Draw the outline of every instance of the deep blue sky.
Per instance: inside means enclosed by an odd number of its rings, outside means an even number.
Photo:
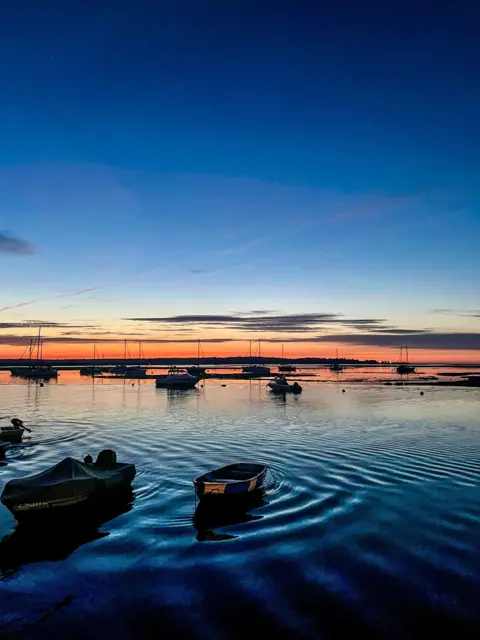
[[[479,306],[479,213],[480,85],[478,80],[480,11],[474,2],[402,1],[213,1],[191,0],[116,2],[4,0],[0,23],[1,88],[0,113],[0,231],[33,244],[36,251],[28,257],[1,252],[0,259],[9,284],[0,302],[7,306],[72,290],[114,284],[116,301],[108,288],[102,308],[93,297],[76,302],[75,312],[116,325],[134,299],[144,314],[255,310],[263,300],[267,307],[284,312],[321,311],[387,318],[396,325],[473,330],[471,316],[427,316],[436,307],[475,311]],[[51,304],[42,303],[12,311],[16,318],[50,317]]]

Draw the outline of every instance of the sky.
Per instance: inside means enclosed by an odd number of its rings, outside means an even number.
[[[246,355],[250,340],[261,340],[263,354],[296,357],[348,357],[398,360],[399,345],[409,344],[411,361],[480,362],[480,123],[479,42],[480,10],[476,3],[429,0],[352,1],[164,0],[108,1],[4,0],[0,25],[1,86],[0,117],[0,358],[20,356],[39,323],[43,325],[46,357],[91,356],[94,341],[104,355],[123,355],[123,338],[133,346],[141,339],[146,356],[195,355],[199,338],[205,355]]]

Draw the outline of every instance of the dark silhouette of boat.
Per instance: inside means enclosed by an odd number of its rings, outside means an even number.
[[[74,517],[54,522],[56,526],[40,527],[27,522],[18,523],[15,529],[0,541],[0,575],[5,575],[16,571],[23,565],[36,562],[64,560],[80,546],[110,535],[105,531],[98,531],[102,525],[132,510],[134,497],[133,492],[130,487],[116,499],[110,500],[103,506],[102,510],[92,514],[90,518]]]
[[[63,519],[71,517],[72,513],[79,512],[86,516],[101,509],[110,500],[130,486],[137,472],[133,464],[116,463],[116,453],[108,449],[99,453],[95,464],[90,456],[85,456],[84,463],[69,457],[44,472],[18,479],[11,480],[6,484],[0,499],[16,519],[20,521],[56,518]]]
[[[243,498],[247,496],[251,493],[262,489],[265,481],[268,469],[266,465],[259,463],[242,462],[229,465],[213,470],[201,475],[194,479],[194,484],[197,496],[201,500],[207,498],[216,500],[220,498]]]
[[[340,372],[344,370],[344,366],[338,363],[338,348],[336,351],[336,359],[334,363],[333,363],[329,366],[329,370],[333,372]]]
[[[195,511],[193,518],[193,525],[197,532],[197,540],[202,542],[223,541],[236,538],[236,535],[223,531],[217,530],[262,519],[263,515],[249,513],[266,505],[264,492],[256,492],[248,494],[243,500],[229,501],[222,502],[222,507],[220,510],[216,501],[203,500],[199,502]]]
[[[401,375],[405,374],[414,373],[415,371],[415,367],[409,364],[408,359],[408,347],[409,346],[405,345],[405,363],[403,360],[403,351],[404,347],[402,345],[400,348],[400,363],[396,369],[397,373],[401,374]]]
[[[25,431],[32,432],[24,425],[23,421],[17,418],[13,418],[11,421],[11,426],[5,427],[0,427],[0,442],[18,443],[21,442],[23,435]]]
[[[270,390],[276,393],[289,393],[300,394],[302,391],[302,387],[295,381],[292,385],[286,380],[285,376],[277,376],[271,381],[267,385],[270,389]]]
[[[28,348],[29,353],[29,357],[27,361],[28,365],[24,367],[16,367],[9,370],[12,376],[22,377],[26,379],[32,379],[47,380],[58,377],[58,371],[51,366],[47,365],[43,362],[43,342],[41,338],[41,325],[39,328],[38,337],[30,339],[30,344]]]

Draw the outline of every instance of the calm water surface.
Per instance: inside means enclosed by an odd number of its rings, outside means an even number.
[[[59,536],[53,530],[47,539],[21,536],[9,512],[0,506],[0,632],[8,637],[85,637],[244,638],[248,632],[270,637],[321,638],[370,637],[423,638],[441,632],[478,638],[480,630],[480,389],[429,387],[418,388],[305,382],[303,395],[284,398],[269,395],[263,382],[209,381],[199,390],[173,393],[155,389],[152,382],[80,380],[78,374],[69,373],[42,387],[34,383],[0,384],[0,415],[22,417],[33,430],[30,439],[8,451],[8,466],[0,469],[0,491],[7,480],[40,471],[64,458],[114,447],[120,460],[137,464],[133,498],[114,519],[71,536]],[[227,513],[196,519],[192,478],[203,471],[232,461],[250,458],[266,461],[275,474],[262,505],[233,518]]]

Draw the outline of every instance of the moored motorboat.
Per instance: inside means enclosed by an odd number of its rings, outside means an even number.
[[[83,376],[89,376],[100,375],[103,373],[103,369],[101,367],[91,366],[86,366],[88,367],[83,367],[79,370],[79,374]]]
[[[115,451],[105,450],[99,454],[94,464],[90,456],[86,456],[82,462],[69,457],[44,472],[22,478],[9,481],[5,486],[0,500],[11,512],[17,520],[48,517],[65,517],[78,510],[88,513],[89,509],[97,508],[130,486],[135,476],[136,470],[134,464],[117,463]]]
[[[200,378],[199,376],[195,376],[190,374],[184,369],[174,367],[169,370],[167,375],[156,377],[156,388],[181,389],[191,389],[199,382]]]
[[[206,377],[206,369],[205,367],[195,366],[190,366],[192,367],[187,367],[186,371],[191,375],[197,377],[202,378]]]
[[[238,498],[250,496],[253,492],[261,490],[264,486],[267,473],[268,467],[262,463],[240,462],[218,468],[201,475],[194,479],[194,483],[196,494],[199,499],[225,497]]]
[[[296,394],[302,393],[302,387],[295,381],[292,385],[286,380],[285,376],[277,376],[271,381],[266,385],[273,391],[279,393],[285,393],[290,392]]]
[[[338,363],[336,362],[334,363],[333,363],[329,366],[329,370],[335,372],[340,372],[344,370],[344,367]]]
[[[0,441],[13,443],[17,443],[21,442],[23,435],[25,431],[32,432],[24,425],[23,421],[17,418],[13,418],[11,421],[11,426],[5,427],[0,427]]]
[[[296,366],[294,365],[288,364],[278,365],[278,371],[281,372],[296,372],[297,370]]]
[[[11,373],[13,376],[22,377],[26,379],[36,379],[47,380],[58,377],[58,371],[49,365],[39,365],[35,366],[20,368],[11,369]]]
[[[242,370],[243,373],[247,373],[253,376],[258,376],[269,375],[271,372],[270,368],[267,367],[262,365],[249,365],[243,367]]]

